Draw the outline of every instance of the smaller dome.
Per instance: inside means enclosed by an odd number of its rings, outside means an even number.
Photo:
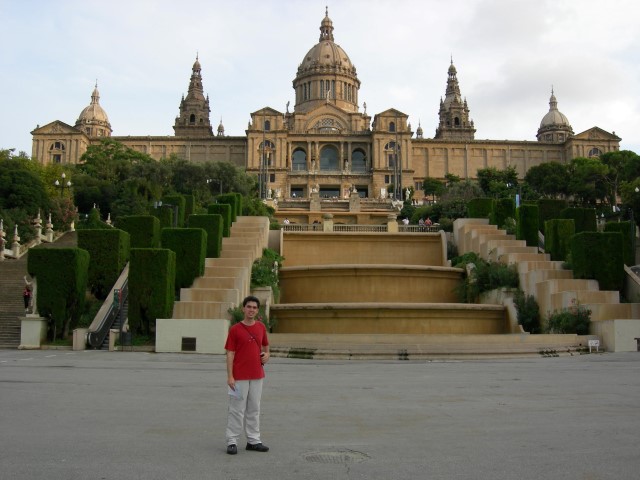
[[[549,111],[542,119],[540,124],[540,128],[547,127],[556,126],[560,126],[571,127],[568,118],[562,113],[558,110],[557,105],[557,101],[555,96],[552,89],[552,91],[549,103],[550,107]]]
[[[90,105],[84,108],[80,114],[76,122],[76,126],[80,126],[88,124],[99,125],[104,126],[110,129],[109,119],[104,109],[100,106],[99,101],[100,95],[96,84],[91,96],[91,101]]]
[[[193,71],[200,71],[201,69],[201,65],[199,61],[199,57],[198,54],[192,68]]]

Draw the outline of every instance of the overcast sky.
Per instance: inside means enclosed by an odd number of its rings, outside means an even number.
[[[209,95],[214,133],[221,118],[227,135],[244,135],[251,113],[267,105],[284,113],[287,101],[295,103],[292,81],[306,52],[318,42],[320,24],[328,4],[336,42],[344,49],[356,67],[361,84],[359,98],[371,116],[392,107],[408,114],[415,132],[420,121],[426,138],[434,137],[440,98],[444,94],[451,55],[456,66],[462,95],[467,98],[478,139],[534,140],[540,121],[547,111],[552,84],[558,101],[558,109],[568,117],[576,134],[596,126],[622,137],[621,148],[640,152],[640,8],[635,0],[447,0],[232,0],[127,0],[93,1],[83,0],[0,0],[0,14],[4,33],[0,48],[3,70],[0,79],[0,148],[13,148],[31,153],[31,130],[58,119],[72,125],[89,102],[96,80],[114,135],[172,135],[181,96],[186,95],[192,66],[198,53],[202,68],[204,91]]]

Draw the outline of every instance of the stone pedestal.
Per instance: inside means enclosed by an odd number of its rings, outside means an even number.
[[[79,328],[73,330],[73,345],[72,349],[75,351],[79,351],[86,350],[87,342],[87,338],[88,328]]]
[[[47,327],[47,321],[45,318],[34,315],[29,315],[20,318],[21,322],[21,339],[19,349],[40,349],[42,340],[46,339]]]
[[[310,196],[310,211],[320,211],[321,209],[319,192],[312,192]]]
[[[358,213],[361,211],[360,206],[360,197],[358,193],[356,192],[352,192],[349,198],[349,211],[351,212]]]
[[[398,233],[399,229],[397,221],[397,215],[395,214],[390,214],[388,215],[387,216],[387,231],[390,233]]]
[[[323,231],[326,232],[333,232],[333,224],[334,226],[333,218],[333,214],[328,213],[324,213],[326,214],[323,214]]]

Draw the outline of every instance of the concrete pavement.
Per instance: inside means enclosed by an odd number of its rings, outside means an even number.
[[[640,476],[639,434],[640,428],[640,353],[597,354],[542,358],[454,361],[317,361],[274,358],[268,365],[263,402],[262,441],[272,449],[269,453],[246,452],[243,442],[236,457],[225,454],[226,378],[224,356],[90,351],[32,351],[0,350],[0,479],[31,479],[237,479],[511,479],[634,479]]]

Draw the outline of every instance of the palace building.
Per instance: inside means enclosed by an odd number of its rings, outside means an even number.
[[[392,109],[370,115],[365,104],[359,102],[360,79],[350,57],[335,40],[333,23],[327,12],[321,21],[318,41],[302,57],[293,81],[295,103],[291,112],[288,103],[285,113],[266,107],[253,111],[245,136],[226,136],[221,122],[214,133],[210,120],[209,98],[204,93],[202,67],[197,57],[193,65],[187,95],[182,97],[174,126],[175,136],[112,136],[112,128],[106,113],[100,105],[97,84],[93,91],[90,104],[82,110],[74,125],[57,120],[33,130],[32,157],[43,163],[77,164],[87,147],[108,137],[158,160],[174,155],[192,162],[229,161],[260,177],[265,196],[277,198],[305,198],[315,191],[322,198],[343,198],[356,191],[363,198],[386,198],[408,187],[420,188],[426,177],[442,179],[448,173],[465,178],[474,178],[478,169],[492,167],[500,169],[513,165],[521,177],[530,167],[549,161],[566,162],[578,156],[590,157],[618,149],[621,138],[598,127],[575,134],[567,117],[558,110],[558,102],[552,90],[548,109],[540,122],[536,139],[531,141],[475,140],[475,127],[466,98],[462,96],[453,60],[448,68],[445,91],[438,110],[439,122],[433,138],[426,137],[420,125],[413,132],[407,113]]]

